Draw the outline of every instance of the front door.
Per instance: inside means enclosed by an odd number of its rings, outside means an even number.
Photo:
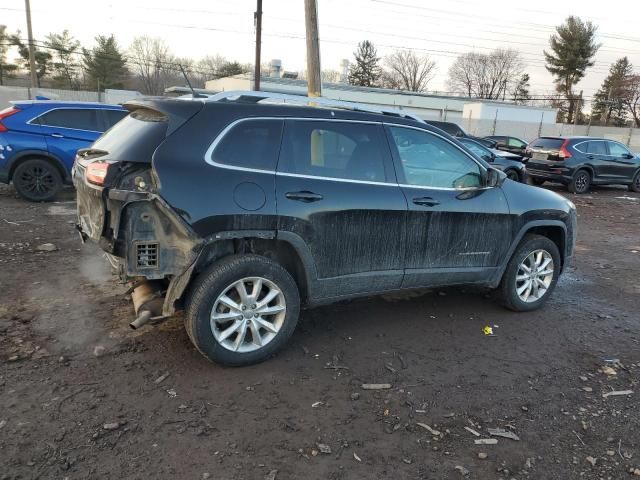
[[[40,116],[37,120],[46,139],[48,151],[64,162],[66,166],[70,169],[78,149],[87,147],[97,139],[100,135],[101,126],[96,109],[68,108],[55,108]]]
[[[399,180],[409,208],[406,229],[406,267],[403,287],[413,287],[480,282],[486,281],[493,273],[509,247],[513,234],[508,205],[500,187],[484,187],[485,169],[461,148],[438,134],[415,128],[389,125],[387,129]]]
[[[349,121],[308,119],[286,121],[276,179],[276,188],[279,236],[294,236],[305,244],[315,266],[315,298],[322,298],[399,288],[402,280],[404,257],[403,219],[407,208],[406,201],[396,181],[382,124]]]

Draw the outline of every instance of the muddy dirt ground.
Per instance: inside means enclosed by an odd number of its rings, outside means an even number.
[[[74,193],[68,190],[56,203],[33,204],[17,199],[11,187],[0,188],[0,479],[298,479],[509,479],[634,478],[633,469],[640,468],[640,223],[640,196],[619,188],[600,188],[590,194],[571,198],[578,207],[580,229],[577,256],[544,310],[520,315],[502,309],[482,290],[450,289],[400,297],[364,299],[306,311],[288,348],[266,363],[246,368],[223,368],[207,362],[190,344],[179,317],[159,326],[131,332],[132,307],[97,249],[82,245],[74,228]],[[362,383],[391,383],[390,390],[362,390]],[[491,428],[503,428],[516,438],[489,436]],[[497,445],[475,445],[475,439],[498,439]],[[43,243],[54,243],[56,251],[37,251]],[[604,395],[621,389],[634,391],[629,395]],[[493,326],[494,337],[482,334],[486,325]]]

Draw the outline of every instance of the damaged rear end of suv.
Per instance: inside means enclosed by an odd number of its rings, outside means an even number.
[[[98,244],[106,253],[112,266],[116,269],[121,280],[129,283],[137,318],[130,324],[133,329],[150,322],[156,322],[175,313],[175,301],[181,297],[187,284],[179,279],[189,275],[202,242],[183,218],[162,199],[158,192],[159,181],[152,166],[154,151],[173,133],[202,108],[202,102],[173,102],[146,100],[139,102],[129,102],[126,106],[130,112],[128,116],[98,139],[91,147],[78,151],[72,174],[74,184],[77,190],[78,227],[83,241],[90,240]]]

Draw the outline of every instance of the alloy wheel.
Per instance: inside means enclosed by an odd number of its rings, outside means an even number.
[[[551,254],[545,250],[540,249],[532,252],[522,261],[518,267],[515,282],[516,292],[518,296],[523,302],[532,303],[541,299],[547,292],[553,280],[554,274],[554,263]]]
[[[18,182],[22,190],[26,193],[31,195],[35,198],[43,198],[48,196],[55,188],[56,184],[56,180],[53,174],[50,170],[39,165],[34,165],[23,170],[18,178],[14,180]]]
[[[283,292],[274,282],[261,277],[246,277],[233,283],[223,290],[216,300],[211,312],[210,323],[213,335],[217,342],[226,349],[234,352],[245,353],[260,349],[272,341],[281,329],[286,315],[286,303]]]
[[[575,188],[576,192],[581,193],[586,191],[588,187],[589,182],[589,178],[588,174],[584,172],[580,172],[576,177],[575,182]]]

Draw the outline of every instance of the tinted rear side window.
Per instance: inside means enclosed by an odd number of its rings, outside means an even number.
[[[212,156],[212,160],[217,163],[239,167],[274,171],[277,163],[283,126],[283,121],[274,119],[253,119],[240,122],[231,128],[215,147]]]
[[[384,158],[388,157],[389,149],[384,140],[384,132],[381,126],[371,124],[331,121],[287,121],[278,171],[298,174],[345,179],[382,182],[386,181]]]
[[[37,120],[41,125],[92,131],[102,131],[99,125],[96,109],[78,109],[62,108],[52,110],[40,116]]]
[[[558,150],[562,145],[564,141],[563,139],[555,138],[538,138],[532,142],[529,146],[530,148],[550,150]]]
[[[122,161],[143,162],[150,162],[154,151],[165,138],[168,125],[167,117],[160,113],[146,108],[141,108],[134,111],[119,122],[106,132],[93,144],[92,148],[108,152],[111,158]]]
[[[106,128],[108,129],[110,128],[124,118],[128,113],[128,111],[122,110],[110,110],[107,109],[103,110],[106,120]]]
[[[585,153],[594,154],[605,155],[609,155],[604,141],[589,141],[584,144],[577,147],[577,148]]]

